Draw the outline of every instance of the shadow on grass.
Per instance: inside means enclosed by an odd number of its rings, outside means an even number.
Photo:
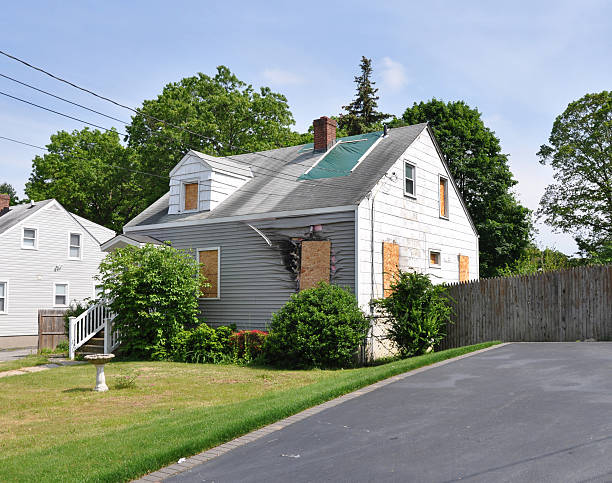
[[[61,392],[66,393],[71,393],[88,392],[92,392],[93,390],[92,388],[88,387],[89,388],[78,387],[77,388],[73,388],[64,390]]]

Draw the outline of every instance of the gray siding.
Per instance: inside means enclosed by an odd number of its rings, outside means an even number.
[[[248,222],[274,243],[271,248],[262,236],[244,222],[233,222],[147,230],[137,232],[170,242],[176,248],[190,250],[195,254],[198,249],[221,246],[220,279],[220,300],[200,300],[200,307],[207,323],[214,325],[235,323],[239,329],[266,329],[273,313],[281,307],[296,290],[295,276],[285,267],[279,241],[309,236],[311,225],[321,225],[322,231],[318,232],[324,238],[331,240],[332,248],[332,265],[337,268],[332,273],[332,283],[355,289],[355,239],[354,211],[347,212]]]

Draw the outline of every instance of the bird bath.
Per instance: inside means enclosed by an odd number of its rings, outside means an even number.
[[[108,391],[108,387],[106,384],[104,370],[104,365],[112,360],[116,356],[113,354],[94,354],[85,356],[84,359],[89,362],[96,366],[97,371],[96,378],[96,385],[93,391],[105,392],[103,391]]]

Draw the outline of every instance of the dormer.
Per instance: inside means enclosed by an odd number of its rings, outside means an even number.
[[[250,166],[224,157],[216,157],[207,155],[191,149],[173,169],[170,173],[170,193],[168,214],[175,214],[188,213],[214,210],[217,206],[253,177]]]

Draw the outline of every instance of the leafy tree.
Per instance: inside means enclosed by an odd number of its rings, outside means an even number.
[[[549,139],[549,144],[541,146],[538,155],[542,164],[550,164],[554,171],[555,183],[548,186],[541,200],[539,214],[543,216],[546,222],[558,230],[568,232],[573,234],[580,250],[584,253],[597,252],[600,248],[612,245],[612,92],[605,91],[595,94],[588,94],[580,99],[569,104],[564,112],[556,118]]]
[[[461,101],[445,103],[435,98],[427,102],[414,103],[412,107],[407,108],[400,119],[396,119],[390,124],[394,127],[429,122],[447,160],[450,170],[475,224],[480,237],[480,270],[482,277],[494,276],[504,267],[519,258],[528,244],[532,227],[530,210],[522,206],[516,199],[510,189],[517,183],[509,169],[507,156],[501,152],[500,141],[491,130],[484,125],[479,112]]]
[[[16,190],[14,188],[11,184],[7,183],[1,183],[0,186],[0,194],[8,194],[10,197],[10,204],[11,206],[19,203],[19,201]]]
[[[285,97],[263,86],[257,93],[253,87],[240,80],[225,66],[219,66],[214,77],[200,73],[165,86],[161,94],[155,100],[145,100],[140,110],[142,114],[133,116],[131,125],[127,128],[129,135],[129,145],[140,153],[146,170],[167,175],[190,148],[215,156],[222,156],[271,149],[300,143],[300,135],[289,130],[294,121]],[[168,190],[168,181],[159,180],[152,182],[145,195],[149,204]],[[266,164],[263,157],[261,163]]]
[[[124,224],[143,210],[148,205],[144,195],[151,178],[134,172],[139,168],[138,158],[132,149],[124,147],[120,142],[118,133],[114,131],[103,132],[86,128],[71,132],[61,131],[51,137],[51,142],[47,146],[49,152],[41,156],[36,156],[33,161],[33,169],[25,190],[29,197],[37,200],[55,198],[69,211],[116,231],[121,231]]]
[[[514,262],[499,271],[499,275],[503,276],[526,275],[569,268],[576,265],[577,261],[570,258],[563,253],[553,249],[547,248],[542,250],[531,243],[525,250],[523,255]]]
[[[200,264],[188,253],[166,245],[160,246],[146,245],[142,248],[130,246],[118,249],[108,255],[100,265],[100,278],[102,286],[110,301],[109,306],[117,316],[115,320],[116,327],[121,332],[122,349],[132,356],[148,359],[164,359],[171,358],[175,351],[174,343],[185,327],[197,325],[198,301],[197,296],[201,283],[198,277]]]
[[[391,293],[385,298],[373,301],[373,305],[382,310],[384,314],[388,316],[389,325],[388,330],[388,337],[397,347],[401,356],[406,357],[423,354],[441,342],[445,335],[446,324],[450,323],[450,318],[452,311],[447,294],[447,289],[442,285],[433,285],[428,275],[412,272],[405,272],[400,270],[391,284]]]
[[[378,106],[377,102],[379,98],[376,94],[379,88],[374,88],[375,82],[371,80],[372,70],[371,60],[362,55],[360,66],[361,74],[355,77],[354,81],[357,86],[357,92],[353,101],[349,105],[341,107],[348,113],[340,115],[338,124],[340,129],[346,131],[346,135],[355,135],[382,129],[382,121],[392,116],[377,111]]]

